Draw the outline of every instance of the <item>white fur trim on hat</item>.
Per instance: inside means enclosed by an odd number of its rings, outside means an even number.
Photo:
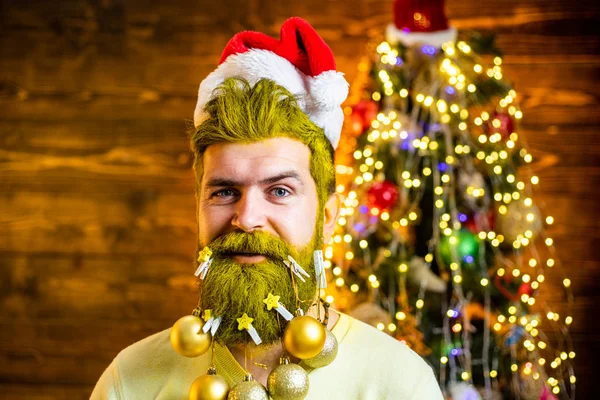
[[[445,42],[454,42],[457,37],[457,30],[452,27],[447,28],[449,29],[432,32],[405,32],[397,28],[394,24],[387,25],[386,34],[386,40],[392,44],[401,43],[407,46],[412,46],[418,44],[423,44],[437,47],[441,47]]]
[[[203,109],[213,96],[213,92],[226,78],[235,77],[245,78],[252,85],[264,78],[270,79],[290,91],[298,100],[298,104],[301,109],[315,124],[323,129],[332,146],[336,148],[339,141],[344,116],[341,105],[348,95],[348,84],[341,72],[331,71],[326,71],[314,77],[308,76],[303,73],[287,60],[268,50],[252,49],[244,53],[231,55],[201,82],[198,94],[198,99],[194,114],[194,126],[198,127],[208,116]]]

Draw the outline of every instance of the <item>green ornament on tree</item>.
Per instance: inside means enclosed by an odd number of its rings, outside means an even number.
[[[478,257],[480,242],[477,236],[470,231],[464,228],[459,229],[461,230],[455,231],[449,236],[443,235],[440,240],[439,247],[439,253],[443,261],[446,265],[450,265],[453,262],[459,262],[463,266],[474,266]],[[457,258],[453,259],[453,254]]]

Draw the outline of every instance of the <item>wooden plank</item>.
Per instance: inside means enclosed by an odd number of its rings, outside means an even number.
[[[150,188],[143,191],[129,191],[122,199],[110,200],[107,196],[91,197],[72,197],[67,193],[60,195],[27,194],[22,191],[0,197],[0,202],[4,203],[2,209],[12,210],[12,213],[3,213],[1,218],[5,229],[0,230],[0,251],[21,252],[71,252],[89,254],[109,253],[132,254],[144,251],[148,254],[188,254],[195,249],[195,238],[196,234],[194,197],[191,190],[187,196],[165,194],[160,196]],[[93,191],[93,185],[85,185],[79,189]],[[119,189],[113,185],[113,191],[119,196]]]
[[[191,311],[197,302],[197,288],[195,275],[194,248],[188,252],[175,255],[149,255],[141,251],[137,255],[111,254],[99,255],[74,252],[68,253],[43,253],[3,254],[0,271],[2,293],[0,297],[0,314],[8,318],[48,318],[54,316],[73,318],[101,318],[120,319],[127,318],[140,319],[145,318],[164,319]]]
[[[73,156],[100,155],[116,148],[123,148],[133,152],[143,152],[149,155],[156,154],[172,156],[169,164],[186,168],[191,165],[191,156],[189,148],[188,132],[190,128],[183,119],[167,120],[133,120],[129,119],[123,120],[68,120],[46,121],[42,124],[27,120],[20,120],[0,121],[0,148],[6,151],[29,153],[31,158],[41,155],[62,155]]]
[[[0,383],[0,391],[4,400],[21,400],[25,399],[32,400],[66,400],[71,399],[78,400],[88,400],[93,389],[93,385],[72,385],[46,384],[33,386],[29,384]]]

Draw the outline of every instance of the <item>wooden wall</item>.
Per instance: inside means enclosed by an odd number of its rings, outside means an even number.
[[[48,1],[0,0],[0,398],[13,399],[87,398],[98,377],[118,351],[143,337],[167,327],[194,307],[196,301],[191,273],[196,234],[192,177],[185,130],[194,108],[198,82],[215,67],[224,44],[237,30],[258,29],[275,35],[282,20],[295,14],[309,19],[333,48],[339,65],[351,82],[368,38],[381,33],[391,18],[390,0],[278,0],[222,1],[78,0]],[[499,44],[505,53],[505,73],[524,97],[524,130],[534,155],[541,160],[539,200],[557,221],[551,230],[576,294],[573,334],[577,353],[578,398],[593,398],[593,374],[598,366],[591,357],[600,353],[597,310],[600,299],[600,210],[596,196],[600,193],[599,94],[600,40],[596,32],[600,11],[596,0],[448,0],[448,14],[458,29],[497,30]],[[553,305],[565,302],[555,291],[547,291]],[[547,287],[557,287],[561,279],[553,278]]]

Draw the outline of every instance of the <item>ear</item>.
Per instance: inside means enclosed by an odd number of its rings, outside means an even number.
[[[341,208],[342,199],[340,194],[336,192],[330,195],[326,203],[325,204],[323,216],[324,217],[323,232],[323,238],[324,244],[328,244],[333,234],[335,227]]]

